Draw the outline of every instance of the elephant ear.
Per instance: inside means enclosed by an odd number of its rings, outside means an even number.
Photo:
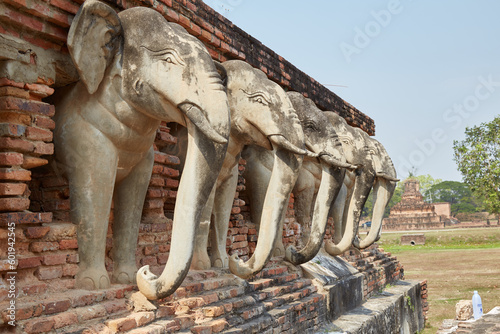
[[[225,68],[221,63],[215,60],[214,59],[214,63],[217,70],[221,78],[223,86],[226,88],[227,88],[227,79],[228,77],[227,72]]]
[[[119,48],[122,36],[122,27],[117,13],[109,6],[96,0],[88,0],[83,3],[75,17],[70,28],[68,36],[68,49],[82,81],[91,95],[98,89],[107,67],[113,59],[115,54]]]

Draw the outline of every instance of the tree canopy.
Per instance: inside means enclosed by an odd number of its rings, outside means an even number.
[[[500,115],[493,120],[493,121],[469,128],[465,131],[466,138],[462,141],[454,141],[453,147],[454,151],[454,159],[463,177],[464,182],[468,185],[477,197],[481,198],[485,206],[486,210],[492,213],[500,213]]]
[[[429,191],[430,197],[432,197],[434,202],[449,202],[451,205],[451,213],[454,217],[457,213],[466,212],[477,212],[481,205],[480,201],[476,199],[468,185],[464,183],[455,181],[444,181],[430,187]]]

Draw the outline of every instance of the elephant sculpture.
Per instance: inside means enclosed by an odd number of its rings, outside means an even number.
[[[314,214],[311,225],[311,232],[305,247],[298,252],[292,245],[285,252],[280,233],[280,237],[275,240],[274,255],[285,255],[287,260],[295,264],[305,263],[315,256],[321,246],[324,234],[330,206],[341,187],[344,178],[345,168],[353,168],[355,167],[345,162],[341,145],[332,127],[326,118],[310,99],[305,99],[299,92],[287,92],[300,121],[305,138],[306,148],[316,154],[319,157],[305,157],[303,168],[296,172],[298,178],[305,168],[314,168],[314,173],[319,175],[321,181],[318,185],[319,190],[314,203]],[[270,170],[274,168],[277,160],[267,151],[255,146],[249,146],[243,151],[243,156],[247,161],[245,172],[247,191],[250,202],[251,213],[253,222],[260,226],[260,232],[263,228],[263,207],[264,189],[270,177]],[[302,183],[293,185],[295,192],[312,185]],[[282,231],[284,212],[278,230]],[[303,206],[312,205],[310,201],[308,204],[298,203]],[[284,207],[285,212],[288,207]],[[261,236],[259,231],[259,241]]]
[[[215,64],[203,44],[178,25],[167,22],[162,15],[152,9],[140,7],[125,10],[117,14],[110,6],[95,0],[88,0],[83,3],[73,21],[68,36],[68,49],[80,76],[80,81],[63,90],[56,101],[55,153],[65,167],[70,185],[71,207],[71,219],[76,224],[79,249],[79,271],[76,276],[76,287],[91,289],[108,288],[110,281],[104,265],[106,237],[111,204],[114,197],[113,246],[112,250],[113,266],[112,281],[119,283],[130,283],[137,279],[139,289],[149,299],[163,298],[175,291],[188,272],[193,252],[193,242],[203,208],[213,187],[223,162],[229,137],[230,121],[227,97]],[[180,182],[174,216],[171,249],[171,253],[161,277],[155,277],[146,266],[136,272],[135,252],[142,209],[152,170],[154,154],[152,145],[161,120],[183,124],[189,133],[186,168]]]
[[[203,212],[194,247],[194,254],[191,268],[199,270],[215,267],[224,268],[229,266],[229,259],[226,250],[226,243],[229,221],[238,179],[238,162],[243,148],[247,145],[256,145],[280,155],[283,165],[274,170],[276,181],[267,190],[268,206],[277,212],[262,218],[265,222],[259,242],[261,248],[265,245],[272,247],[278,217],[286,203],[272,203],[277,198],[285,197],[290,190],[289,182],[292,175],[296,174],[297,167],[301,164],[302,158],[294,155],[316,156],[304,149],[304,137],[288,97],[281,87],[268,79],[263,72],[240,60],[232,60],[222,63],[222,76],[226,85],[231,117],[231,128],[228,147],[223,166]],[[184,165],[184,150],[187,134],[184,128],[174,130],[179,144],[169,149],[168,153],[175,154],[181,157],[181,170]],[[211,229],[211,253],[209,258],[207,251],[209,228]],[[265,257],[258,257],[257,262],[265,264]],[[241,276],[241,270],[234,273]],[[252,275],[245,272],[244,276]]]
[[[385,207],[392,196],[397,182],[395,169],[385,149],[381,152],[382,145],[359,128],[350,127],[343,118],[333,112],[324,112],[334,127],[340,139],[348,163],[358,166],[355,171],[347,171],[344,181],[345,188],[337,198],[331,209],[331,215],[334,220],[334,241],[328,240],[325,244],[325,250],[333,256],[342,254],[354,244],[365,248],[369,246],[368,242],[373,243],[379,232]],[[375,193],[374,202],[374,214],[372,218],[372,230],[369,237],[361,242],[356,240],[360,216],[372,187]]]

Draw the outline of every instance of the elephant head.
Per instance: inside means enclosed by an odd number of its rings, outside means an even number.
[[[346,162],[340,141],[332,125],[322,111],[318,109],[312,100],[306,98],[298,92],[287,92],[301,122],[305,137],[306,147],[319,156],[315,159],[305,158],[293,191],[295,200],[295,208],[298,219],[304,230],[306,221],[311,218],[311,204],[314,202],[310,233],[306,245],[299,252],[292,246],[288,247],[285,256],[288,261],[296,265],[307,262],[314,257],[321,247],[325,233],[329,210],[343,184],[346,168],[355,168]],[[318,188],[317,181],[321,181]]]
[[[226,243],[228,227],[238,176],[238,163],[241,152],[246,145],[255,145],[270,151],[276,149],[275,153],[281,155],[288,160],[283,162],[287,167],[278,167],[274,170],[275,186],[267,188],[269,201],[276,197],[283,197],[281,193],[289,191],[280,186],[290,181],[290,173],[294,172],[290,167],[300,162],[293,154],[308,155],[313,155],[303,148],[302,134],[297,132],[297,120],[287,96],[281,87],[269,80],[263,72],[240,60],[232,60],[222,63],[223,71],[223,78],[226,84],[231,116],[231,131],[227,153],[214,190],[205,208],[195,247],[194,258],[191,268],[196,269],[207,269],[211,266],[218,267],[226,267],[230,264],[226,251]],[[266,223],[266,229],[259,241],[260,249],[274,241],[276,218],[269,219],[283,211],[283,206],[288,203],[272,203],[275,213],[265,219]],[[211,253],[209,258],[207,251],[209,223],[212,231]],[[256,253],[257,263],[256,269],[260,266],[259,261],[265,262],[264,257]],[[239,275],[240,271],[231,266],[235,273]]]
[[[110,284],[104,265],[104,251],[108,218],[114,187],[115,219],[113,226],[113,278],[120,283],[133,282],[135,277],[135,251],[142,208],[151,173],[154,155],[152,146],[160,120],[179,123],[188,128],[189,136],[186,166],[180,182],[174,216],[170,257],[160,278],[153,275],[147,266],[140,269],[136,277],[139,288],[149,299],[162,298],[174,292],[187,274],[192,256],[192,245],[202,209],[214,184],[225,155],[230,125],[227,97],[215,65],[204,45],[178,25],[167,22],[162,15],[152,9],[140,7],[125,10],[118,14],[110,6],[95,0],[86,0],[72,22],[68,37],[68,48],[80,76],[80,81],[62,92],[57,104],[55,140],[57,154],[67,166],[72,207],[72,220],[78,224],[78,239],[80,259],[80,269],[77,275],[77,287],[102,288]],[[76,155],[80,156],[77,166],[70,166]]]
[[[222,64],[227,72],[227,86],[228,98],[232,114],[231,138],[241,145],[247,146],[244,151],[251,148],[262,152],[271,162],[267,167],[266,171],[272,170],[265,178],[256,175],[247,180],[259,189],[257,196],[250,196],[250,204],[252,208],[253,217],[260,223],[258,242],[254,254],[246,263],[240,260],[236,254],[229,258],[229,267],[231,272],[243,278],[250,277],[262,269],[269,259],[276,239],[281,236],[280,225],[288,205],[289,197],[297,176],[304,155],[312,157],[318,156],[305,150],[303,131],[292,104],[284,90],[278,85],[268,79],[262,71],[253,69],[244,62],[236,61],[229,61]],[[247,161],[247,168],[252,169],[252,164],[258,164],[260,160],[249,157]]]
[[[363,249],[368,247],[372,244],[380,239],[382,228],[383,214],[384,216],[385,209],[393,194],[398,181],[396,171],[391,159],[382,144],[373,138],[369,138],[376,149],[374,157],[376,172],[376,179],[373,186],[373,202],[374,202],[371,228],[367,236],[362,241],[356,236],[354,240],[353,245],[358,248]]]
[[[338,196],[332,208],[335,225],[335,243],[328,239],[325,244],[325,250],[331,255],[340,255],[352,246],[353,242],[361,214],[363,208],[372,186],[375,179],[375,170],[373,157],[375,153],[374,148],[369,140],[369,136],[362,130],[349,126],[343,118],[333,112],[325,112],[325,114],[334,128],[341,142],[345,157],[347,162],[357,166],[356,171],[347,171],[344,182],[347,190],[342,192],[343,196]]]
[[[358,128],[354,128],[348,125],[343,118],[332,112],[325,113],[336,130],[343,147],[347,162],[359,166],[355,172],[346,172],[345,184],[347,189],[344,196],[339,196],[333,206],[333,213],[335,224],[335,242],[327,241],[324,248],[330,255],[339,255],[349,249],[355,240],[357,233],[361,213],[372,187],[380,193],[374,205],[378,208],[383,206],[381,220],[385,206],[392,195],[391,182],[397,181],[394,172],[382,169],[382,163],[376,141],[368,136],[365,132]],[[378,236],[378,225],[374,232]]]

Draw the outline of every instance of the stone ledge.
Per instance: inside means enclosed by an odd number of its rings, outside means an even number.
[[[355,309],[342,315],[336,320],[324,326],[325,331],[338,332],[348,334],[384,333],[388,334],[415,333],[424,328],[424,320],[421,305],[420,283],[413,281],[398,281],[392,286]]]

